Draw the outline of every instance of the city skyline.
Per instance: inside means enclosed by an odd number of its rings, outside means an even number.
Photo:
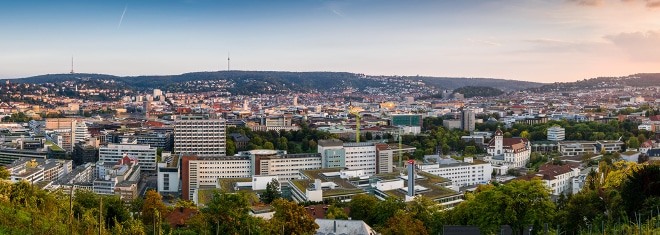
[[[228,66],[227,56],[231,53],[231,70],[297,71],[330,71],[385,75],[456,77],[486,77],[539,82],[572,81],[601,76],[623,76],[636,73],[652,73],[660,62],[660,18],[656,16],[660,8],[660,1],[646,0],[535,0],[529,1],[507,0],[489,1],[475,0],[459,1],[315,1],[220,1],[186,0],[185,1],[105,2],[68,1],[63,3],[45,1],[4,3],[0,10],[0,30],[7,32],[0,41],[0,78],[18,78],[50,73],[68,73],[74,56],[75,72],[109,74],[123,76],[179,74],[189,72],[226,70]]]

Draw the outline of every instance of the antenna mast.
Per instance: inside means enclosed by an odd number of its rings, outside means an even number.
[[[74,70],[74,64],[73,57],[72,55],[71,62],[71,69],[70,74],[74,74],[75,73]]]

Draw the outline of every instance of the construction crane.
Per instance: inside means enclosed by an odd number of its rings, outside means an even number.
[[[348,112],[356,116],[356,137],[355,135],[356,143],[359,142],[360,142],[360,123],[361,115],[360,115],[358,107],[355,107],[351,105],[349,105],[348,108]]]
[[[399,144],[398,142],[399,146],[398,145],[399,149],[398,154],[399,162],[399,167],[402,167],[402,139],[403,129],[400,125],[399,128]]]

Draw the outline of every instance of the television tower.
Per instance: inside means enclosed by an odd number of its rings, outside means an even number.
[[[74,74],[75,73],[74,70],[74,66],[73,57],[72,55],[71,62],[71,69],[70,74]]]
[[[228,53],[227,67],[227,71],[230,71],[230,54]]]

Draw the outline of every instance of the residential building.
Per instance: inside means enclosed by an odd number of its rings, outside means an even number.
[[[561,165],[544,164],[539,167],[539,171],[534,174],[530,174],[516,178],[518,179],[531,180],[535,178],[540,178],[546,187],[551,190],[551,195],[559,195],[563,193],[572,193],[574,190],[572,185],[574,177],[578,177],[580,173],[580,169],[572,167],[568,164],[559,166]]]
[[[214,157],[225,156],[225,120],[220,118],[216,119],[212,118],[208,115],[202,115],[194,116],[183,116],[174,121],[174,153],[177,154],[192,155],[202,157]]]
[[[99,157],[100,161],[109,162],[116,162],[123,158],[126,155],[137,158],[142,171],[150,171],[155,172],[157,167],[156,163],[157,159],[157,149],[152,147],[148,145],[124,144],[109,144],[106,146],[101,146],[99,149]]]

